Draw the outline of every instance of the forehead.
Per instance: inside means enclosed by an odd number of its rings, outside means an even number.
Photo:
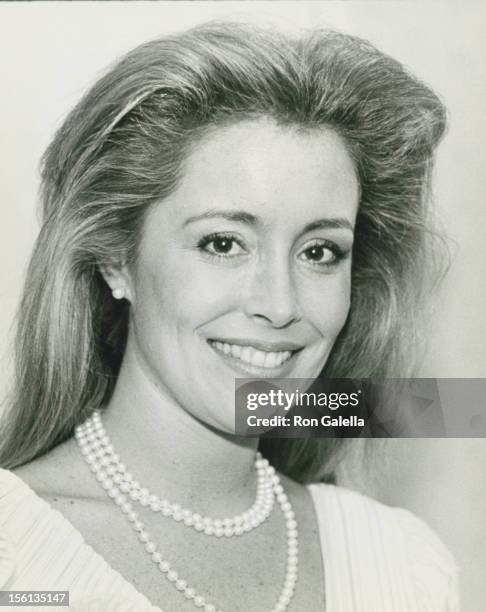
[[[174,220],[205,213],[208,209],[243,210],[261,218],[264,223],[285,222],[295,224],[306,224],[316,217],[331,216],[344,216],[354,223],[359,199],[359,186],[353,161],[342,138],[331,129],[302,130],[292,126],[280,126],[269,119],[260,119],[214,128],[194,145],[185,162],[179,187],[167,200],[177,205],[170,209]]]

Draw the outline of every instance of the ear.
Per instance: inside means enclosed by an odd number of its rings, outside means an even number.
[[[132,275],[130,272],[128,265],[124,262],[114,262],[101,264],[99,267],[101,273],[105,281],[109,287],[115,299],[127,299],[131,304],[133,301],[134,292],[133,289]]]

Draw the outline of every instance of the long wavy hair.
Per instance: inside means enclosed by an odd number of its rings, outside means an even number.
[[[136,260],[139,235],[148,209],[175,190],[190,148],[212,127],[251,118],[268,116],[280,124],[315,129],[331,127],[343,138],[356,165],[361,191],[353,256],[351,305],[348,319],[333,348],[323,373],[335,377],[403,377],[413,373],[417,323],[432,257],[428,210],[430,174],[433,152],[445,128],[445,110],[437,96],[396,61],[363,40],[330,30],[320,30],[293,37],[270,29],[219,21],[149,42],[131,51],[91,88],[65,120],[43,157],[42,175],[43,224],[32,255],[19,312],[14,390],[3,424],[0,464],[11,469],[38,457],[73,435],[74,426],[108,402],[117,379],[127,337],[129,303],[115,301],[100,273],[100,266],[117,258]],[[342,441],[312,440],[262,440],[261,449],[281,471],[302,482],[321,478]]]

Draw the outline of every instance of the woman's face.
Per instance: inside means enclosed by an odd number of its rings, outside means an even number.
[[[234,378],[313,378],[319,374],[346,319],[350,303],[351,254],[359,194],[355,168],[342,139],[331,130],[300,131],[293,127],[280,127],[270,120],[262,119],[216,128],[196,145],[186,162],[179,188],[149,212],[144,227],[137,264],[126,273],[132,306],[129,350],[134,350],[144,373],[153,384],[198,419],[225,432],[234,432]]]

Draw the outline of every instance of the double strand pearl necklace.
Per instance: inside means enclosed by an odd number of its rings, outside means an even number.
[[[99,412],[96,411],[77,431],[76,436],[81,447],[81,451],[90,465],[94,465],[98,461],[101,469],[97,471],[97,478],[110,496],[110,489],[115,487],[128,496],[130,500],[172,519],[207,535],[230,537],[248,532],[257,527],[267,519],[273,509],[275,496],[272,483],[273,473],[264,462],[257,463],[261,456],[257,456],[255,467],[257,471],[257,489],[256,500],[249,510],[232,518],[214,519],[198,514],[172,503],[153,494],[147,489],[141,487],[120,461],[103,427]]]
[[[182,508],[177,504],[172,504],[152,494],[135,481],[117,455],[103,427],[99,412],[95,411],[83,424],[76,427],[75,436],[81,451],[91,470],[108,495],[126,516],[152,560],[167,579],[183,596],[205,612],[222,612],[187,584],[163,557],[150,537],[130,502],[134,501],[154,512],[158,512],[202,533],[219,537],[239,536],[254,529],[264,522],[271,512],[276,498],[285,518],[287,534],[287,553],[286,574],[281,594],[272,612],[285,612],[292,598],[297,580],[298,568],[298,532],[294,512],[274,469],[258,452],[255,464],[257,475],[257,494],[255,502],[249,510],[232,518],[220,519],[212,519]]]

